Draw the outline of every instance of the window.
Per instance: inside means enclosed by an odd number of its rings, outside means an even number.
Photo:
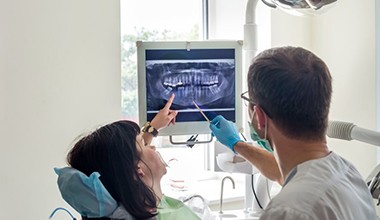
[[[139,40],[145,41],[168,40],[198,40],[202,39],[202,0],[162,0],[158,1],[144,0],[125,0],[121,2],[121,9],[122,57],[122,112],[125,118],[136,121],[138,121],[137,102],[137,79],[136,56],[136,48],[135,43]]]
[[[203,0],[162,0],[158,1],[144,0],[123,0],[121,5],[122,61],[122,108],[123,118],[138,122],[137,70],[137,56],[135,42],[140,41],[175,40],[202,40],[203,36]],[[173,179],[178,181],[174,187],[184,187],[185,182],[179,182],[183,180],[186,181],[188,176],[182,174],[192,172],[192,178],[197,178],[197,174],[203,173],[205,163],[204,154],[206,146],[202,145],[196,145],[192,148],[184,146],[173,146],[169,141],[167,137],[159,137],[154,140],[154,145],[160,149],[158,150],[166,161],[171,161],[171,169],[168,170],[167,178]]]
[[[166,40],[186,40],[219,39],[243,40],[243,34],[244,16],[247,2],[243,0],[162,0],[158,1],[146,0],[121,0],[122,67],[122,110],[124,118],[138,122],[137,71],[137,56],[135,43],[139,40],[145,41]],[[167,137],[164,138],[160,137],[154,140],[154,143],[166,161],[171,161],[165,181],[172,179],[179,181],[172,183],[179,191],[187,186],[186,181],[205,178],[205,174],[211,174],[205,171],[205,167],[212,167],[213,163],[209,161],[210,156],[207,154],[214,155],[206,149],[210,147],[206,144],[198,144],[191,148],[182,145],[174,146],[170,143]],[[183,141],[190,137],[172,137],[177,141]],[[210,137],[200,135],[199,140],[206,140]],[[269,21],[268,16],[264,19],[258,19],[258,21],[263,20]],[[261,14],[264,10],[261,8],[257,11]],[[263,38],[259,35],[259,41]],[[269,41],[270,37],[264,37]],[[265,11],[268,13],[269,9]],[[186,182],[179,182],[182,180]]]

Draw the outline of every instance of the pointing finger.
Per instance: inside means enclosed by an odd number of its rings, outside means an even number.
[[[169,110],[171,106],[175,96],[173,92],[171,96],[169,99],[164,108],[165,109]]]

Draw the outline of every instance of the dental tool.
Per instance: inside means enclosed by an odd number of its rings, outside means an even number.
[[[202,115],[207,121],[209,124],[210,122],[210,121],[206,115],[204,113],[199,107],[193,99],[193,103],[198,110],[199,110]]]

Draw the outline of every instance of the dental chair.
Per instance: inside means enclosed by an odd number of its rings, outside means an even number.
[[[83,217],[92,218],[100,218],[104,217],[116,220],[135,220],[135,218],[122,206],[115,201],[99,179],[100,175],[97,171],[88,176],[81,172],[71,167],[65,167],[63,168],[56,168],[54,169],[58,177],[57,183],[62,197],[65,201]],[[206,201],[202,196],[194,194],[185,196],[178,199],[186,205],[197,215],[203,220],[212,220],[216,218],[212,215]],[[50,216],[49,219],[53,217],[55,212],[59,210],[64,210],[69,213],[72,219],[76,220],[74,216],[66,209],[62,208],[56,208]],[[152,220],[157,218],[153,217]]]

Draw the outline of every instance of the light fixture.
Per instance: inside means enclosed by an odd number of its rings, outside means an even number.
[[[295,15],[312,15],[321,14],[333,7],[337,1],[338,0],[262,0],[263,3],[273,8],[279,8],[290,14]]]

